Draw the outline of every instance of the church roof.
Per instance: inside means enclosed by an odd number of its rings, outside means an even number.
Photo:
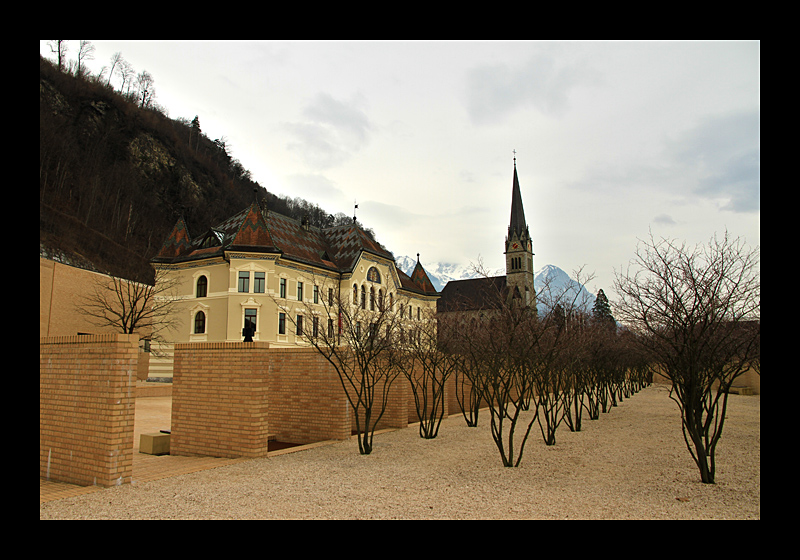
[[[506,276],[495,276],[453,281],[449,281],[442,290],[440,298],[437,302],[437,312],[448,312],[497,309],[502,307],[509,293]],[[516,298],[520,297],[518,288],[514,285],[512,297]]]

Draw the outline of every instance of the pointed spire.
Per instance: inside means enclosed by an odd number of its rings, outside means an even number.
[[[417,263],[411,275],[412,282],[425,293],[437,293],[430,279],[419,260],[419,253],[417,253]]]
[[[509,237],[515,232],[519,238],[528,229],[526,222],[519,183],[516,165],[516,157],[514,157],[514,168],[512,194],[512,202],[509,229]]]

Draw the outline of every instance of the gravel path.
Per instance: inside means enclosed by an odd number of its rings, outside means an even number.
[[[372,455],[359,456],[356,439],[297,452],[155,481],[121,486],[86,495],[40,504],[40,519],[760,519],[760,396],[730,396],[728,415],[717,453],[717,485],[704,485],[683,441],[678,410],[664,386],[650,386],[594,421],[585,420],[582,432],[572,433],[564,424],[558,429],[556,446],[546,447],[535,424],[518,468],[504,468],[489,431],[489,412],[481,411],[479,428],[467,428],[460,414],[446,418],[435,440],[421,440],[416,427],[377,434]]]

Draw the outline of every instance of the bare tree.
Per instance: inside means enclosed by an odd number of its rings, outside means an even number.
[[[153,102],[155,95],[154,79],[152,75],[144,69],[143,71],[136,76],[136,84],[138,92],[138,100],[141,107],[145,108],[150,106]]]
[[[535,339],[526,358],[531,367],[533,378],[533,395],[537,409],[536,416],[545,444],[553,446],[556,442],[556,431],[569,412],[574,380],[572,373],[579,355],[578,342],[581,330],[586,327],[588,302],[587,294],[581,287],[591,280],[593,276],[586,276],[581,269],[573,272],[575,281],[566,286],[557,287],[546,284],[540,289],[537,297],[544,302],[549,311],[534,324],[536,331]]]
[[[615,288],[620,298],[616,305],[617,315],[646,344],[646,348],[658,369],[672,384],[670,395],[680,408],[683,435],[688,449],[699,469],[702,483],[715,483],[715,451],[723,430],[729,390],[734,381],[760,359],[760,289],[759,248],[751,249],[739,238],[731,239],[726,232],[721,240],[715,236],[708,244],[693,247],[668,239],[640,241],[634,258],[627,270],[616,274]]]
[[[391,387],[400,373],[389,361],[389,350],[397,341],[402,322],[401,314],[396,311],[397,302],[393,305],[372,305],[356,291],[341,293],[339,280],[315,276],[311,284],[319,295],[317,304],[306,301],[293,302],[277,298],[272,298],[295,329],[298,336],[315,348],[335,369],[353,412],[360,453],[366,455],[372,453],[374,433],[387,408]]]
[[[120,77],[121,81],[119,92],[126,95],[128,94],[132,85],[135,74],[135,71],[131,64],[126,60],[120,59],[116,69],[117,75]],[[128,89],[123,92],[127,84]]]
[[[166,269],[156,268],[154,285],[109,276],[99,276],[89,293],[79,297],[76,306],[76,312],[86,316],[92,323],[101,328],[111,329],[124,334],[138,334],[143,338],[156,342],[167,342],[166,332],[179,328],[180,319],[175,312],[175,305],[178,300],[179,282],[174,275],[168,275]]]
[[[452,334],[458,338],[452,345],[462,357],[461,369],[470,373],[470,382],[478,400],[486,403],[490,416],[490,431],[505,467],[519,466],[530,431],[536,419],[535,415],[525,426],[523,413],[529,409],[532,387],[532,372],[527,360],[530,345],[534,343],[537,332],[535,325],[537,320],[534,308],[524,306],[521,301],[510,296],[510,292],[499,287],[487,277],[477,300],[484,303],[483,309],[460,312],[462,318],[458,329],[453,329]],[[524,431],[520,438],[517,431],[520,426]]]
[[[56,53],[58,68],[61,72],[63,70],[66,57],[67,47],[67,40],[52,40],[48,42],[51,52]]]
[[[84,64],[85,61],[94,59],[95,48],[90,41],[84,40],[80,40],[77,61],[76,76],[81,77],[86,71]]]
[[[106,85],[110,85],[110,81],[113,74],[118,64],[120,64],[123,60],[121,52],[115,52],[111,58],[111,66],[109,70],[108,79]]]
[[[393,367],[402,372],[410,384],[419,421],[419,433],[421,438],[432,439],[436,437],[446,410],[445,393],[445,386],[457,363],[457,355],[444,351],[440,346],[439,328],[434,311],[426,310],[425,314],[408,330],[401,334],[400,340],[389,348],[390,363]]]

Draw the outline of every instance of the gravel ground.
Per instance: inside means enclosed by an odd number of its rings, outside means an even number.
[[[723,436],[717,448],[717,485],[704,485],[683,441],[678,410],[664,386],[650,386],[594,421],[585,420],[582,432],[572,433],[564,424],[558,429],[556,446],[545,446],[535,423],[518,468],[504,468],[490,434],[488,411],[481,411],[479,428],[468,428],[460,414],[446,418],[435,440],[421,440],[416,427],[377,434],[372,455],[359,456],[356,439],[297,452],[155,481],[121,486],[85,495],[40,504],[40,519],[760,519],[760,396],[731,395]]]

